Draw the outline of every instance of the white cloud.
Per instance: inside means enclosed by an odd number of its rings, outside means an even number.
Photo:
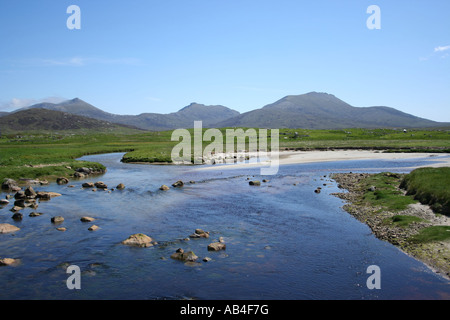
[[[66,66],[81,67],[81,66],[101,64],[106,65],[140,65],[142,64],[140,60],[135,58],[103,58],[81,57],[69,57],[71,58],[51,59],[38,59],[37,62],[46,66]]]
[[[441,52],[445,51],[450,50],[450,45],[446,46],[439,46],[434,49],[434,52]]]
[[[46,98],[41,99],[21,98],[12,98],[11,100],[7,101],[0,101],[0,111],[8,111],[8,112],[33,105],[39,103],[47,102],[52,103],[59,103],[63,101],[68,100],[67,99],[59,97],[48,97]]]

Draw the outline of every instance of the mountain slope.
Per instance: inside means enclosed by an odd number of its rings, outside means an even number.
[[[94,119],[59,111],[35,108],[31,109],[15,112],[0,118],[0,127],[2,132],[33,131],[58,131],[73,130],[88,129],[100,132],[109,131],[138,131],[139,129],[127,127],[109,122]]]
[[[356,127],[365,128],[398,127],[412,128],[413,127],[431,127],[443,125],[440,123],[421,118],[387,107],[376,107],[360,108],[352,106],[330,94],[324,93],[311,92],[306,94],[286,97],[262,108],[245,113],[233,118],[217,123],[216,126],[221,127],[235,126],[240,127],[294,128],[317,129],[335,129]]]
[[[118,115],[105,112],[76,97],[75,99],[65,101],[59,104],[45,103],[36,104],[20,110],[36,108],[61,111],[100,120],[132,126],[147,130],[168,130],[180,128],[192,128],[195,120],[202,120],[204,128],[224,120],[238,115],[241,113],[223,106],[206,106],[201,104],[193,103],[177,112],[168,114],[149,113],[145,113],[138,115]]]

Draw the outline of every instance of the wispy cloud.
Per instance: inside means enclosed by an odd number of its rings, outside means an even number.
[[[419,60],[422,61],[427,61],[434,57],[438,56],[443,59],[444,59],[450,56],[450,45],[446,45],[448,46],[439,46],[434,48],[434,52],[429,54],[427,57],[420,57]]]
[[[32,60],[37,64],[45,66],[57,66],[80,67],[92,65],[128,65],[133,66],[142,65],[142,61],[136,58],[106,58],[88,57],[84,57],[74,56],[76,57],[62,58],[38,59]]]
[[[450,45],[446,46],[439,46],[434,49],[434,52],[443,52],[449,50],[450,50]]]
[[[30,106],[34,104],[46,102],[53,103],[59,103],[63,101],[68,100],[67,99],[59,97],[48,97],[46,98],[41,99],[25,98],[12,98],[11,100],[7,101],[0,101],[0,111],[6,111],[8,112],[16,110],[22,108]]]

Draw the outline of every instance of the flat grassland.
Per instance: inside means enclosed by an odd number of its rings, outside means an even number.
[[[45,132],[22,132],[12,133],[0,137],[0,181],[6,178],[16,179],[25,178],[32,179],[43,178],[51,180],[68,174],[78,167],[85,166],[102,169],[102,164],[80,162],[75,159],[85,155],[118,152],[126,152],[122,162],[161,163],[171,163],[171,151],[180,141],[171,141],[172,131],[156,132],[133,132],[101,133],[93,131],[75,131]],[[279,129],[280,137],[279,143],[280,150],[318,150],[351,149],[380,150],[384,152],[450,152],[450,127],[430,130],[421,129],[413,130],[373,129],[319,130],[291,129]],[[269,129],[267,145],[269,149],[271,145]],[[227,128],[221,128],[221,132],[225,138]],[[203,142],[203,148],[207,146],[211,142]],[[190,132],[193,138],[193,128]]]

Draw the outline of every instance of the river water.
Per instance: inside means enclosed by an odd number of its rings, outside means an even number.
[[[107,173],[99,177],[69,182],[75,187],[52,185],[35,187],[36,191],[55,191],[63,195],[40,204],[37,210],[24,209],[22,222],[15,222],[10,211],[12,204],[0,209],[0,223],[9,223],[22,228],[17,233],[0,235],[0,257],[19,258],[21,263],[12,267],[0,267],[0,299],[179,299],[238,300],[383,299],[450,299],[450,282],[433,272],[422,263],[406,255],[390,244],[376,239],[368,227],[341,209],[345,202],[329,194],[341,191],[328,176],[335,172],[408,172],[428,159],[384,161],[344,161],[281,166],[277,175],[262,178],[258,168],[204,170],[197,166],[159,166],[120,163],[122,154],[83,156],[83,160],[100,162],[108,167]],[[147,248],[130,247],[119,243],[134,233],[144,233],[157,241],[158,245]],[[81,271],[81,290],[68,290],[66,283],[69,276],[66,272],[69,265],[77,265]],[[83,182],[94,182],[102,180],[111,188],[123,182],[127,188],[120,190],[95,192],[81,187]],[[366,284],[368,278],[367,267],[377,265],[381,272],[381,289],[370,290]],[[169,258],[178,248],[193,251],[199,258],[197,263],[188,264]],[[209,252],[206,245],[223,236],[227,246],[225,251]],[[197,227],[210,232],[210,238],[185,240]],[[61,233],[49,220],[54,216],[62,216],[66,219],[61,225],[68,230]],[[178,180],[186,182],[183,188],[159,191],[161,184],[170,185]],[[259,187],[249,186],[247,178],[261,180],[265,178],[270,180]],[[80,222],[82,216],[90,216],[96,219],[95,223]],[[42,212],[41,216],[32,218],[28,216],[31,211]],[[87,230],[93,224],[100,226],[96,232]],[[313,193],[319,185],[323,188],[320,194]],[[212,261],[202,262],[203,257],[210,257]]]

